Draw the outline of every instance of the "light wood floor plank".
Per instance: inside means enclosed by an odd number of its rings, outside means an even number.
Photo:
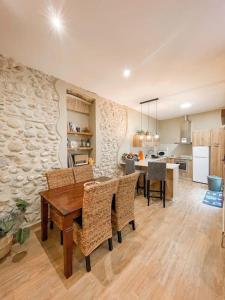
[[[106,242],[91,255],[92,269],[91,273],[86,273],[84,259],[78,248],[74,248],[73,276],[66,280],[63,274],[62,246],[60,246],[58,229],[49,232],[49,240],[41,243],[40,228],[35,229],[26,246],[28,251],[26,256],[16,262],[14,255],[17,250],[15,246],[10,256],[0,262],[0,299],[30,299],[34,300],[51,299],[107,299],[118,300],[122,299],[191,300],[220,300],[225,299],[225,249],[220,248],[222,213],[221,209],[204,205],[202,201],[206,190],[206,186],[183,180],[179,184],[177,201],[167,203],[166,209],[162,208],[161,202],[157,201],[147,207],[146,200],[141,196],[136,197],[135,206],[137,228],[134,232],[128,225],[123,232],[123,244],[117,244],[116,234],[113,238],[114,250],[110,253]]]

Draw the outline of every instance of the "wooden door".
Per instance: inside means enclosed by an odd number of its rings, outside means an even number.
[[[224,161],[223,163],[224,153],[224,147],[220,146],[211,146],[210,163],[210,175],[214,175],[218,176],[223,177],[223,167]]]
[[[211,146],[220,146],[218,145],[224,146],[224,129],[222,128],[213,128],[215,129],[211,129],[210,134]]]

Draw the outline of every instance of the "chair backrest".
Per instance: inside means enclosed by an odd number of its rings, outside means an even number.
[[[136,172],[131,174],[123,176],[119,178],[119,182],[115,200],[115,210],[117,215],[118,223],[120,224],[124,223],[122,226],[126,225],[130,221],[130,214],[134,215],[134,206],[135,190],[139,174],[140,173]],[[119,219],[121,219],[121,223],[120,221]],[[127,218],[127,223],[126,221]]]
[[[126,159],[125,162],[125,175],[127,175],[131,174],[135,172],[135,161],[132,159]]]
[[[82,212],[82,227],[84,235],[88,240],[93,242],[96,247],[93,246],[93,250],[106,239],[109,238],[112,231],[111,220],[111,207],[113,194],[115,194],[117,190],[118,183],[118,179],[113,179],[108,181],[101,183],[90,185],[84,187],[84,192]]]
[[[76,183],[83,182],[91,180],[95,179],[94,178],[92,165],[88,164],[89,165],[77,166],[73,168],[73,169],[75,180]]]
[[[166,178],[166,163],[164,162],[148,162],[148,172],[147,178],[150,180],[155,180],[164,181]]]
[[[48,185],[48,188],[51,189],[57,188],[69,185],[75,183],[74,176],[72,168],[67,168],[63,169],[59,169],[46,172],[46,176]]]

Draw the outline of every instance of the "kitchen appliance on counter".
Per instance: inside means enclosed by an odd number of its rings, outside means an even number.
[[[193,181],[201,183],[207,183],[207,178],[209,174],[209,164],[210,150],[208,146],[197,146],[193,147]]]
[[[158,156],[165,156],[165,151],[159,151],[158,154]]]

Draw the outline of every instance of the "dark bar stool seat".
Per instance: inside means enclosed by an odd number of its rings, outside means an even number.
[[[144,195],[146,198],[146,172],[141,170],[136,170],[135,167],[135,161],[132,159],[126,159],[125,162],[125,175],[127,175],[131,174],[135,172],[138,172],[139,173],[139,177],[137,183],[136,190],[137,188],[137,194],[139,191],[139,186],[140,188],[139,181],[140,176],[143,176],[144,188]]]
[[[163,207],[165,208],[166,187],[166,163],[162,162],[148,162],[147,181],[147,191],[148,207],[150,203],[150,198],[160,198],[162,201],[163,199]],[[160,182],[160,190],[151,190],[150,184],[151,180],[158,181]],[[158,196],[154,196],[153,193],[160,193],[160,195]]]

